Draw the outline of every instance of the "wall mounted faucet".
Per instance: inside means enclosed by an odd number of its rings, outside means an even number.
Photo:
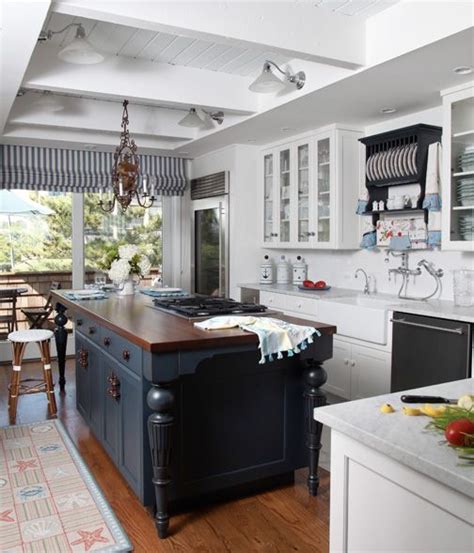
[[[441,289],[441,277],[443,277],[444,273],[442,269],[436,269],[433,263],[423,259],[418,262],[416,269],[409,269],[409,261],[408,252],[396,252],[389,250],[385,259],[388,263],[390,254],[394,257],[401,257],[401,265],[396,268],[392,268],[388,270],[390,281],[392,274],[400,274],[402,277],[402,283],[397,296],[402,299],[420,301],[425,301],[433,297],[439,293]],[[435,280],[436,285],[434,291],[430,294],[426,296],[409,296],[407,290],[410,275],[412,277],[418,276],[422,274],[421,268],[424,268]]]

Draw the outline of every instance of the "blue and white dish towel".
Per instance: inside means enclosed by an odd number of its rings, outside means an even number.
[[[261,352],[260,364],[274,360],[274,355],[278,359],[282,359],[285,352],[290,357],[304,349],[313,342],[313,335],[321,336],[320,332],[313,327],[297,325],[292,324],[279,319],[264,317],[240,316],[218,316],[201,322],[194,323],[195,326],[204,330],[219,330],[237,328],[237,327],[255,334],[259,337],[259,348]]]

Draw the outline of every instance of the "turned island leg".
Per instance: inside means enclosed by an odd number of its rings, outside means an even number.
[[[327,381],[327,373],[319,362],[312,360],[305,361],[306,367],[303,375],[305,387],[304,395],[305,403],[305,414],[306,446],[309,451],[309,473],[307,481],[308,490],[311,496],[316,496],[318,491],[319,483],[318,468],[321,445],[322,424],[315,420],[313,414],[315,408],[326,404],[326,395],[320,388]]]
[[[55,309],[57,313],[54,319],[55,325],[55,329],[54,333],[57,352],[59,376],[59,386],[62,393],[65,389],[65,382],[66,384],[65,375],[66,356],[67,340],[67,330],[64,328],[68,321],[66,314],[66,307],[60,303],[56,303]]]
[[[161,385],[153,385],[147,395],[147,404],[153,412],[148,419],[148,428],[153,470],[153,483],[155,488],[156,506],[155,523],[160,539],[167,538],[169,524],[168,503],[168,487],[171,482],[170,471],[172,448],[172,435],[174,423],[173,409],[174,405],[174,394],[169,388]]]

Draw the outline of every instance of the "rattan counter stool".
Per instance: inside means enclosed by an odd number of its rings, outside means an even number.
[[[8,340],[12,343],[13,355],[13,370],[9,387],[9,398],[8,402],[10,423],[15,425],[18,401],[18,397],[22,395],[43,392],[47,394],[49,412],[51,416],[55,416],[57,413],[56,401],[54,393],[54,387],[51,370],[50,345],[50,341],[53,336],[53,332],[45,329],[30,329],[11,332],[8,336]],[[44,380],[32,379],[25,379],[21,380],[20,376],[21,372],[21,365],[26,347],[28,343],[37,343],[40,350],[43,367]]]

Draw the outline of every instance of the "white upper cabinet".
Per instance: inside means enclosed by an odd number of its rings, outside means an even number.
[[[442,249],[447,250],[474,251],[474,81],[458,87],[442,92],[443,100],[443,177],[442,200]]]
[[[359,131],[347,130],[335,126],[325,129],[291,142],[272,146],[262,151],[263,183],[263,243],[264,247],[297,248],[358,249],[360,241],[360,219],[355,213],[359,191],[362,148],[358,140],[363,134]]]

